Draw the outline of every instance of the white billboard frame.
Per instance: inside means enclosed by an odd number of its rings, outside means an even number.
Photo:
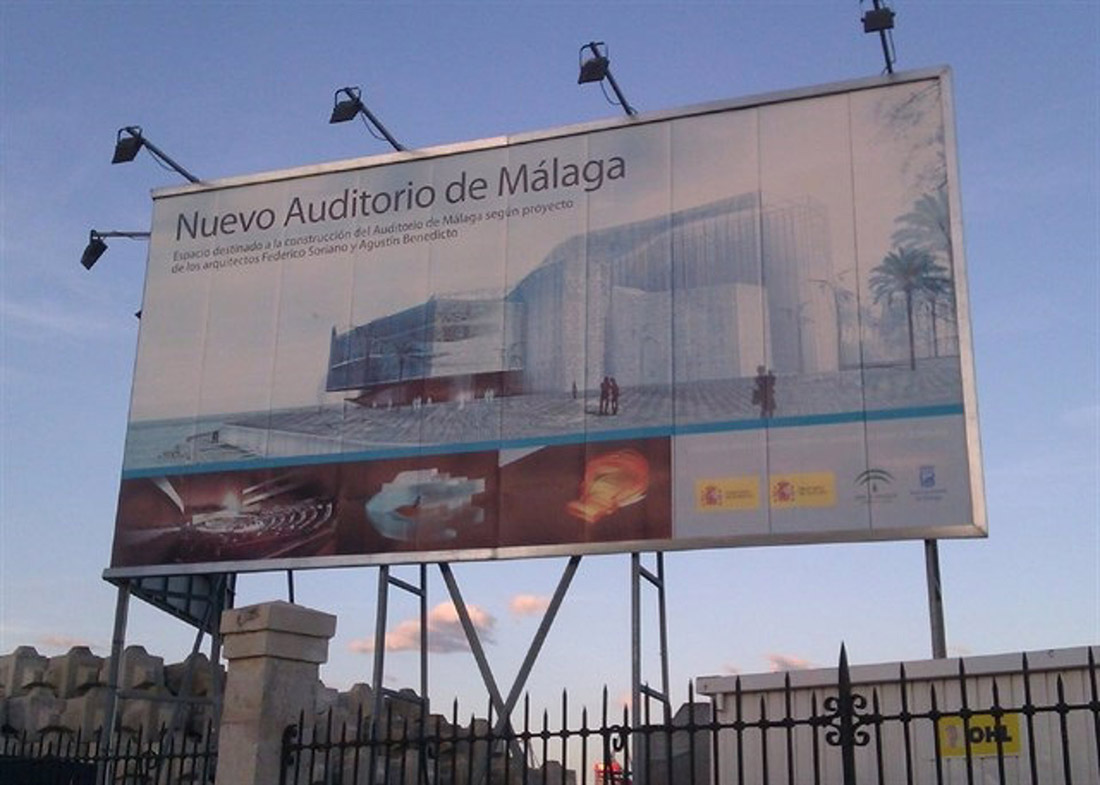
[[[640,128],[692,118],[700,118],[749,109],[758,109],[921,82],[934,82],[939,87],[946,200],[949,210],[950,248],[961,406],[961,424],[969,499],[970,520],[964,524],[926,525],[918,523],[868,531],[776,531],[722,535],[698,534],[678,540],[674,533],[661,539],[645,537],[601,542],[580,542],[482,547],[438,548],[370,553],[211,560],[143,565],[113,566],[103,573],[109,579],[219,572],[244,572],[355,566],[491,560],[647,551],[697,550],[706,548],[815,543],[980,537],[987,533],[965,263],[963,245],[950,74],[948,68],[935,68],[737,99],[575,126],[297,168],[156,190],[153,195],[154,203],[166,203],[178,197],[216,195],[236,189],[293,182],[316,177],[383,168],[395,164],[456,159],[474,153],[516,149],[527,145],[589,137],[597,133]],[[841,317],[838,303],[835,323],[839,337]],[[157,248],[155,231],[149,257]],[[803,338],[799,332],[798,351],[803,351]],[[801,326],[800,311],[791,317]],[[838,364],[844,351],[837,345]],[[150,297],[150,284],[147,276],[146,297]],[[934,334],[937,316],[931,316]]]

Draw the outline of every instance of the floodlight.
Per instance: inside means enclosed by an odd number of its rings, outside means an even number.
[[[177,163],[142,135],[142,129],[138,126],[126,126],[119,130],[116,137],[116,144],[111,164],[123,163],[132,161],[144,146],[155,158],[175,171],[189,181],[195,183],[201,182],[200,180]]]
[[[895,13],[880,0],[872,0],[873,8],[865,13],[862,18],[864,33],[877,33],[880,38],[885,64],[885,72],[893,74],[894,57],[892,39],[890,32],[894,27]]]
[[[133,127],[126,127],[118,132],[114,154],[111,163],[114,164],[132,161],[136,156],[143,144],[143,139],[139,128]],[[123,132],[130,132],[129,136],[123,136]]]
[[[346,87],[336,91],[334,98],[334,105],[329,122],[333,124],[350,121],[358,115],[362,105],[359,88]],[[347,94],[347,98],[341,100],[339,97],[341,93]]]
[[[368,127],[373,126],[396,151],[404,151],[406,148],[398,142],[372,113],[361,100],[361,89],[357,87],[345,87],[337,90],[334,95],[334,104],[329,123],[333,124],[347,122],[362,114],[368,122]]]
[[[92,230],[88,244],[83,252],[81,259],[81,263],[84,268],[88,270],[92,268],[108,247],[106,243]]]
[[[89,242],[84,250],[80,261],[83,267],[88,270],[92,268],[107,249],[108,245],[104,242],[103,237],[121,237],[133,239],[145,239],[149,237],[149,232],[134,232],[114,231],[100,232],[93,229],[89,235]]]
[[[612,88],[619,104],[628,116],[632,116],[637,113],[629,104],[614,78],[609,67],[610,61],[605,43],[593,41],[582,46],[579,53],[580,65],[578,84],[601,82],[606,79]],[[590,52],[590,56],[585,57],[586,50]]]
[[[581,62],[578,80],[578,84],[582,84],[601,81],[608,75],[609,69],[609,59],[605,56],[598,54]],[[588,47],[582,47],[582,52]]]
[[[886,8],[876,8],[866,13],[862,19],[864,32],[869,33],[878,32],[893,29],[895,15],[892,9]]]

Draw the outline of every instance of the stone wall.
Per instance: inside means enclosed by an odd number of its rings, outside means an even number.
[[[43,743],[32,750],[79,741],[82,752],[94,752],[100,730],[107,724],[109,658],[96,656],[85,646],[72,647],[67,654],[47,657],[28,645],[0,657],[0,741]],[[125,648],[119,674],[121,692],[117,727],[119,744],[156,742],[158,747],[201,749],[206,743],[206,732],[215,718],[213,674],[205,654],[170,665],[138,645]],[[422,702],[412,689],[386,695],[378,734],[387,740],[387,763],[377,760],[377,770],[390,769],[387,782],[415,784],[417,755],[413,748],[422,735],[443,740],[433,751],[440,781],[464,785],[475,770],[491,767],[494,781],[505,782],[504,770],[512,783],[574,785],[576,772],[564,772],[556,761],[543,768],[527,770],[513,759],[506,766],[503,749],[490,752],[484,741],[469,741],[489,733],[487,721],[467,716],[468,724],[455,726],[441,715],[424,716]],[[356,727],[368,728],[374,705],[374,691],[364,683],[341,692],[318,683],[313,714],[304,714],[307,737],[323,745],[354,735]],[[310,755],[298,765],[298,782],[314,782],[323,772],[343,769],[351,780],[357,756],[334,751]],[[181,777],[202,762],[186,761],[181,769]],[[198,699],[184,703],[171,699],[189,694]],[[368,756],[365,750],[358,765],[362,777]],[[219,666],[216,677],[225,685],[225,669]],[[191,690],[183,688],[191,664]]]
[[[0,728],[4,735],[36,740],[52,735],[90,740],[106,725],[109,708],[108,672],[110,659],[97,656],[86,646],[76,646],[63,655],[47,657],[28,645],[0,657]],[[194,738],[202,736],[208,723],[213,720],[213,676],[207,656],[198,654],[182,662],[165,666],[163,658],[150,655],[142,646],[130,646],[124,650],[119,676],[120,688],[127,697],[119,705],[118,728],[124,737],[155,738],[162,730],[173,730]],[[199,700],[182,703],[171,699],[188,693]],[[190,691],[183,689],[189,668],[192,673]],[[224,670],[219,667],[218,678],[224,680]]]

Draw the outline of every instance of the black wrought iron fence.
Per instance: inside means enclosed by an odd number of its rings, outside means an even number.
[[[1013,674],[978,679],[968,674],[964,661],[948,680],[913,680],[901,665],[886,684],[854,686],[843,648],[835,682],[825,690],[799,690],[787,677],[782,688],[765,695],[748,695],[739,682],[723,700],[697,704],[690,688],[688,703],[675,715],[659,704],[657,718],[647,705],[643,723],[633,728],[626,711],[611,710],[605,691],[598,717],[582,710],[571,726],[569,699],[564,695],[554,723],[547,712],[533,719],[527,702],[512,722],[500,722],[489,710],[484,719],[461,720],[456,703],[447,717],[424,714],[420,703],[389,702],[376,723],[360,709],[351,717],[331,709],[322,722],[306,728],[304,716],[284,732],[282,785],[723,785],[843,785],[1019,783],[1049,785],[1100,784],[1100,700],[1095,659],[1091,648],[1070,689],[1062,675],[1036,677],[1024,655]]]
[[[197,785],[214,782],[217,754],[213,741],[217,731],[210,723],[201,737],[163,729],[155,736],[117,731],[108,739],[98,732],[89,737],[63,729],[50,730],[31,736],[26,733],[0,735],[0,784],[5,785],[184,785]]]

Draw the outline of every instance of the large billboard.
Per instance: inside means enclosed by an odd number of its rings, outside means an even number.
[[[110,576],[468,559],[781,543],[975,536],[985,532],[948,74],[935,69],[546,132],[156,191],[149,261]]]

